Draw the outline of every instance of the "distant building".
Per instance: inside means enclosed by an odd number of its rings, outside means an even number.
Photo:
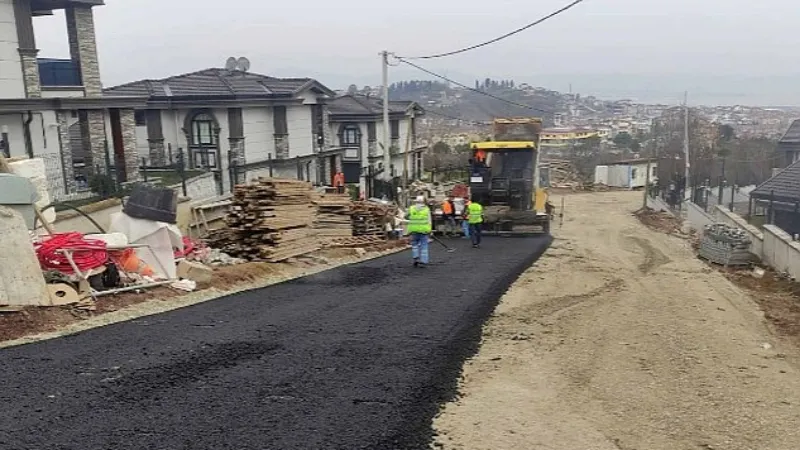
[[[347,183],[358,183],[361,176],[369,174],[369,167],[362,167],[363,152],[367,152],[367,159],[374,173],[385,169],[393,178],[402,176],[406,164],[411,180],[420,178],[423,172],[422,154],[429,146],[417,138],[417,124],[424,114],[424,109],[414,101],[389,101],[390,131],[390,167],[383,168],[384,150],[382,145],[383,135],[383,99],[376,97],[368,97],[357,95],[344,95],[331,100],[328,105],[330,126],[335,148],[343,150],[343,169]]]
[[[594,183],[601,184],[611,187],[634,189],[644,188],[647,185],[648,177],[647,169],[649,164],[650,172],[649,179],[650,183],[654,183],[657,178],[658,168],[657,159],[635,159],[618,161],[596,166]]]
[[[749,193],[751,197],[755,202],[755,207],[766,209],[767,223],[775,225],[792,235],[800,234],[800,160],[797,160]]]
[[[597,130],[587,128],[547,128],[542,130],[541,137],[541,148],[563,148],[587,139],[599,137]]]
[[[783,156],[781,167],[786,167],[800,160],[800,119],[792,122],[788,129],[781,138],[778,143],[777,149]]]

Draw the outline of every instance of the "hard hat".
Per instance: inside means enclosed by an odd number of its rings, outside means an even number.
[[[424,200],[424,196],[420,195],[418,195],[415,200],[418,203],[424,203],[425,199]]]

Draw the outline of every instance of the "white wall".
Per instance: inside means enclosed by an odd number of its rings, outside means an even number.
[[[608,185],[609,166],[605,165],[599,165],[595,167],[594,183],[599,184]]]
[[[289,135],[289,157],[292,158],[300,156],[306,156],[313,153],[313,144],[312,121],[311,106],[287,106],[287,123]]]
[[[246,161],[253,162],[267,160],[270,154],[275,158],[274,131],[274,118],[271,108],[263,107],[258,108],[244,108],[242,112],[242,116],[245,140],[245,149]]]
[[[19,46],[17,35],[14,10],[13,9],[13,0],[0,0],[0,98],[25,98],[26,96],[23,75],[21,66],[20,57],[18,50]]]
[[[621,187],[626,188],[630,187],[630,167],[625,165],[612,165],[608,167],[608,181],[607,185],[613,187]]]
[[[70,88],[60,89],[56,89],[44,87],[41,92],[42,98],[66,98],[85,97],[85,92],[83,88],[77,89]]]
[[[693,229],[701,232],[706,225],[708,225],[718,222],[714,217],[703,210],[703,208],[692,202],[687,201],[683,204],[686,206],[687,214],[687,221],[689,222],[689,226]]]
[[[212,173],[206,173],[187,180],[186,183],[187,191],[186,196],[188,197],[193,201],[205,200],[218,196],[217,186]],[[182,188],[182,184],[177,184],[170,187],[181,195],[183,194]]]
[[[141,164],[141,158],[147,158],[149,164],[151,164],[150,159],[148,136],[147,126],[136,126],[135,129],[136,145],[137,151],[139,158],[139,164]],[[165,147],[166,149],[166,142]]]
[[[787,273],[796,280],[800,280],[800,243],[793,241],[790,235],[778,227],[773,225],[764,225],[763,253],[761,254],[762,260],[777,271]]]

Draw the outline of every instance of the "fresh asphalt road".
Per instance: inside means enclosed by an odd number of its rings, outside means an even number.
[[[409,251],[154,316],[92,330],[68,337],[0,350],[0,448],[19,450],[162,450],[424,449],[431,440],[431,421],[441,403],[454,394],[461,365],[478,347],[481,326],[509,285],[547,249],[550,237],[486,238],[482,249],[471,249],[467,240],[444,240],[459,250],[446,254],[435,242],[431,244],[433,264],[426,268],[412,268]]]

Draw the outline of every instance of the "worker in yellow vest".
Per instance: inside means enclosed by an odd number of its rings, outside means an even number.
[[[426,205],[424,196],[416,196],[415,202],[409,209],[407,216],[408,223],[407,230],[411,239],[412,253],[413,263],[415,267],[425,267],[429,262],[429,236],[432,231],[432,220],[430,208]]]
[[[474,197],[467,207],[467,219],[469,226],[469,231],[473,246],[473,248],[479,248],[481,243],[481,231],[483,220],[483,207]]]

